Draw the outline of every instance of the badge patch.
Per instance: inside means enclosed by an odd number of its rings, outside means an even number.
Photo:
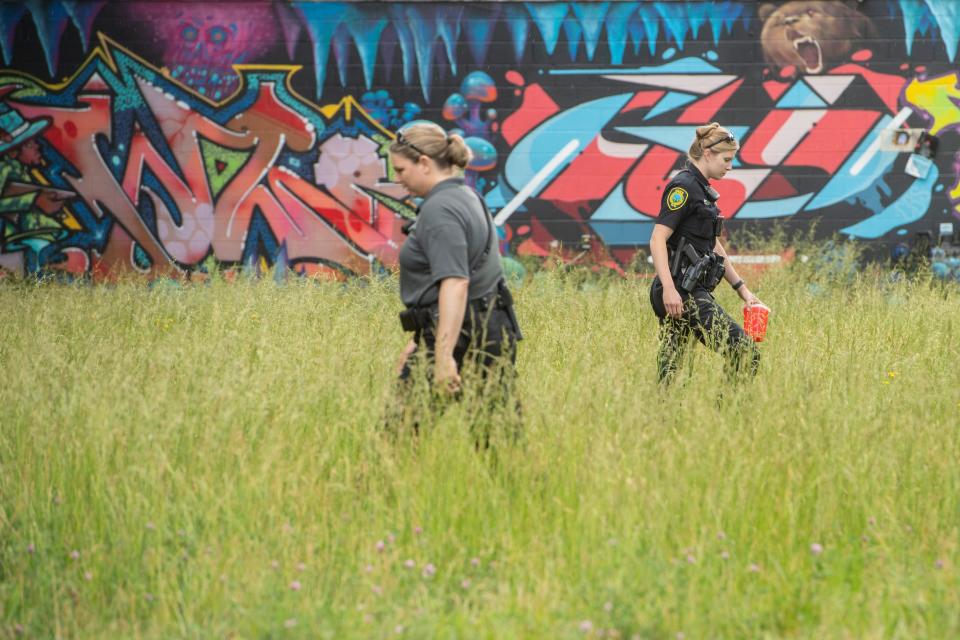
[[[669,210],[674,211],[678,210],[686,203],[688,196],[688,192],[681,187],[675,187],[670,190],[667,196],[667,206]]]

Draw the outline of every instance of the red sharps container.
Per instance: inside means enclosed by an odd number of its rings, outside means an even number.
[[[744,331],[756,342],[762,342],[766,332],[769,312],[769,308],[762,304],[752,304],[743,307],[744,323]]]

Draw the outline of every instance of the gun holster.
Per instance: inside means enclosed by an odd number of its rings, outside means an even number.
[[[432,326],[432,317],[429,308],[419,307],[413,307],[404,310],[399,313],[399,317],[401,325],[404,331],[413,332],[422,331]]]
[[[681,243],[678,247],[671,262],[671,274],[677,283],[677,287],[688,293],[700,285],[711,292],[719,283],[725,274],[725,259],[711,250],[700,256],[695,249],[685,239],[681,238]]]
[[[514,301],[511,293],[504,279],[500,279],[497,285],[497,296],[498,304],[507,314],[515,335],[517,341],[522,340],[523,336],[514,309]]]

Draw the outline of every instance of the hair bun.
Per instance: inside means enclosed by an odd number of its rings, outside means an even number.
[[[707,137],[714,131],[720,127],[719,123],[714,122],[697,128],[696,132],[696,136],[699,141]]]

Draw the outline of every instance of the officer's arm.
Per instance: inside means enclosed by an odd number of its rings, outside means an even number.
[[[675,289],[670,271],[668,253],[666,243],[669,238],[673,235],[674,230],[662,224],[655,224],[650,241],[650,248],[656,273],[663,285],[665,291]]]
[[[439,315],[437,329],[436,351],[438,355],[451,356],[462,326],[468,297],[469,285],[469,278],[450,277],[441,280],[439,295]]]
[[[454,380],[459,384],[453,353],[462,326],[468,299],[469,285],[469,278],[449,277],[441,281],[438,301],[439,315],[437,323],[436,346],[436,362],[435,379],[437,383]]]
[[[741,278],[728,256],[718,237],[715,242],[714,252],[725,258],[725,266],[724,279],[732,286],[741,281]],[[746,302],[753,304],[760,301],[749,289],[746,284],[742,284],[737,290],[738,295]]]
[[[683,305],[681,296],[677,290],[670,272],[666,241],[673,233],[673,229],[661,224],[655,224],[650,243],[651,253],[656,271],[662,285],[662,300],[666,311],[672,318],[679,318],[682,313]]]

